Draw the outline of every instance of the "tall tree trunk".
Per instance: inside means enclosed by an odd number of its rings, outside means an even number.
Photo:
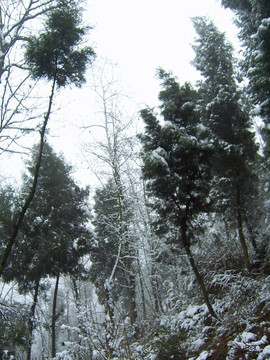
[[[152,271],[153,269],[152,262],[151,260],[150,269],[151,269],[150,274],[150,279],[152,291],[153,291],[154,305],[155,312],[158,314],[162,310],[162,306],[160,296],[159,285],[159,281],[156,269],[154,269],[154,274]],[[144,221],[145,227],[146,229],[148,226],[148,224],[151,224],[151,218],[149,213],[149,209],[147,203],[146,187],[144,178],[143,180],[142,178],[143,191],[143,195],[144,205],[146,213],[146,219],[141,219]],[[153,250],[152,245],[150,242],[149,245],[152,253]]]
[[[75,303],[78,315],[77,317],[78,323],[79,332],[77,334],[77,342],[80,347],[82,344],[84,349],[87,346],[88,354],[87,360],[93,360],[93,355],[92,340],[89,336],[89,332],[91,332],[86,323],[88,318],[92,318],[92,310],[90,305],[90,314],[87,313],[87,306],[86,299],[88,300],[86,289],[84,288],[85,292],[84,296],[84,301],[82,296],[82,291],[79,289],[75,278],[71,277],[72,282],[73,284],[73,288],[75,296]],[[85,354],[77,353],[76,356],[76,360],[85,360]],[[85,341],[87,337],[87,345]]]
[[[35,285],[33,302],[31,306],[29,322],[29,330],[30,340],[29,347],[27,353],[27,360],[31,360],[31,354],[32,342],[32,338],[34,326],[34,321],[35,311],[37,303],[38,297],[39,285],[40,279],[37,279]]]
[[[52,318],[51,331],[52,329],[51,341],[52,349],[51,347],[52,357],[53,359],[56,355],[56,321],[57,315],[56,317],[57,299],[58,291],[60,274],[58,274],[56,280],[54,292],[53,302],[52,309]]]
[[[128,274],[127,273],[126,282],[126,287],[128,292],[129,312],[130,321],[131,325],[135,325],[137,318],[136,295],[136,281],[135,276],[132,271],[132,262],[130,256],[131,256],[129,246],[130,245],[126,242],[129,240],[125,239],[124,238],[125,243],[123,247],[123,251],[125,268]]]
[[[154,303],[154,307],[156,314],[159,314],[162,309],[161,299],[160,294],[160,289],[159,291],[160,285],[159,280],[157,275],[156,274],[154,280],[152,275],[151,278],[151,282],[153,291]]]
[[[138,316],[137,315],[136,298],[135,285],[136,287],[135,281],[136,283],[135,277],[131,271],[132,271],[130,268],[129,283],[129,294],[130,312],[130,317],[131,325],[134,325],[136,322]]]
[[[106,318],[105,323],[106,328],[105,329],[105,337],[106,347],[108,350],[108,354],[109,358],[114,358],[113,354],[114,350],[111,345],[111,339],[114,339],[115,337],[114,309],[110,293],[110,289],[106,286],[105,287],[105,294],[106,298],[105,309]],[[109,321],[107,321],[107,314],[109,317]]]
[[[250,237],[251,243],[256,254],[257,256],[259,252],[258,250],[257,241],[256,242],[255,232],[253,227],[250,223],[247,217],[247,215],[245,211],[243,211],[243,216],[248,232]]]
[[[139,271],[139,281],[141,292],[141,298],[142,310],[143,318],[145,321],[146,317],[146,306],[145,293],[144,284],[142,280],[143,276],[141,267],[138,255],[137,257],[137,264]]]
[[[17,219],[13,227],[13,230],[10,237],[7,242],[7,243],[0,265],[0,277],[1,277],[7,262],[13,246],[26,213],[34,197],[36,191],[41,163],[44,144],[45,135],[46,129],[50,115],[51,111],[52,105],[56,84],[56,77],[53,82],[47,111],[44,117],[43,125],[40,134],[40,142],[38,154],[36,163],[34,176],[32,185],[30,189],[29,193],[25,201],[21,210],[18,215]]]
[[[124,208],[124,197],[123,190],[117,164],[115,163],[113,167],[113,174],[118,193],[119,215],[120,232],[119,237],[120,235],[120,242],[123,244],[122,249],[123,249],[124,261],[125,266],[128,273],[127,282],[127,286],[129,302],[129,306],[130,310],[129,313],[130,317],[131,325],[135,324],[137,319],[137,315],[136,300],[135,301],[136,293],[136,288],[135,290],[136,285],[135,276],[132,272],[132,266],[131,253],[129,241],[127,233],[128,231],[126,221],[124,214],[125,209]]]
[[[250,271],[250,264],[248,250],[243,230],[242,210],[241,197],[241,192],[239,187],[238,185],[236,196],[236,200],[237,218],[237,227],[239,240],[241,245],[244,257],[244,263],[246,268],[249,273]]]
[[[182,239],[183,244],[188,257],[189,262],[201,289],[204,300],[209,312],[213,317],[218,318],[210,302],[208,294],[203,278],[199,272],[196,265],[190,249],[189,241],[188,241],[186,233],[186,225],[185,221],[184,221],[181,227],[181,231]]]

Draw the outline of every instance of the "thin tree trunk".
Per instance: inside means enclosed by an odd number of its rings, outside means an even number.
[[[105,311],[108,316],[109,316],[110,322],[112,326],[113,329],[114,327],[114,310],[111,298],[110,291],[106,286],[105,291],[106,300]]]
[[[136,323],[137,317],[136,296],[136,283],[134,273],[133,275],[131,265],[131,260],[129,256],[129,247],[127,243],[126,243],[124,247],[124,254],[125,256],[124,261],[125,267],[128,273],[126,280],[126,286],[128,291],[129,311],[130,322],[132,326]]]
[[[256,239],[255,234],[255,233],[252,226],[251,226],[249,221],[248,220],[247,216],[245,212],[243,212],[243,217],[247,227],[248,232],[249,232],[251,243],[256,254],[258,255],[258,248]]]
[[[244,263],[246,268],[249,273],[250,271],[250,264],[248,250],[243,230],[242,212],[241,203],[241,195],[239,187],[238,186],[236,197],[237,217],[237,227],[239,239],[242,249],[244,257]]]
[[[135,297],[136,299],[135,286],[135,276],[131,273],[131,269],[130,268],[129,283],[129,293],[130,311],[130,317],[131,325],[133,325],[136,323],[137,317],[137,311],[136,302]]]
[[[51,338],[52,346],[51,353],[52,351],[52,357],[53,359],[56,355],[56,317],[57,299],[58,291],[60,274],[58,274],[56,280],[54,292],[53,302],[52,309],[52,325],[51,323],[52,334]]]
[[[54,79],[49,100],[47,112],[44,117],[44,120],[42,128],[40,132],[40,143],[39,148],[35,170],[33,182],[31,188],[22,208],[18,215],[18,217],[13,227],[12,233],[7,243],[0,265],[0,277],[1,277],[8,260],[10,254],[13,246],[26,213],[34,197],[38,181],[40,167],[41,165],[42,156],[46,129],[51,111],[53,99],[56,83],[56,79]]]
[[[145,321],[146,317],[146,305],[145,294],[144,285],[142,279],[143,273],[142,275],[142,270],[140,264],[139,257],[137,260],[137,263],[139,271],[139,280],[141,292],[141,300],[142,308],[143,318]]]
[[[34,326],[34,321],[35,311],[37,303],[38,297],[39,285],[40,279],[39,279],[37,280],[36,280],[34,292],[34,297],[33,302],[31,308],[29,322],[29,329],[30,341],[28,350],[27,355],[27,360],[31,360],[31,356],[32,338]]]
[[[210,302],[208,295],[208,293],[205,286],[203,278],[200,274],[198,270],[192,255],[189,247],[186,247],[186,250],[190,264],[197,280],[201,289],[203,296],[205,302],[209,311],[209,312],[212,316],[217,318],[217,316]]]
[[[218,318],[210,302],[208,294],[203,278],[199,272],[196,265],[190,249],[190,246],[187,238],[186,231],[186,225],[184,222],[181,228],[182,239],[184,246],[185,250],[187,254],[189,262],[201,289],[204,300],[209,312],[213,317]]]
[[[4,25],[3,23],[2,10],[0,5],[0,84],[1,82],[2,75],[3,73],[4,63],[5,51],[4,46],[3,31]]]
[[[155,312],[158,314],[162,309],[160,298],[159,286],[159,282],[156,270],[155,271],[155,276],[152,272],[153,268],[151,263],[150,279],[152,290],[153,291],[154,305]],[[145,209],[147,216],[147,221],[143,217],[143,220],[145,224],[145,228],[147,228],[147,224],[150,224],[151,222],[149,211],[147,204],[147,199],[145,182],[146,181],[142,180],[143,190],[143,197]],[[152,252],[153,250],[151,244],[149,244],[151,249]]]
[[[124,198],[122,186],[119,172],[117,168],[117,163],[113,167],[113,174],[118,193],[119,214],[120,232],[120,241],[123,245],[122,247],[123,251],[125,267],[126,267],[128,273],[127,282],[127,286],[129,301],[129,306],[130,310],[129,313],[130,317],[131,325],[135,325],[137,318],[137,314],[136,301],[135,299],[136,295],[136,291],[135,287],[136,287],[135,277],[132,273],[132,263],[130,257],[131,253],[129,244],[127,236],[127,225],[125,221],[124,214]]]
[[[90,304],[90,314],[88,314],[87,309],[88,302],[87,301],[88,299],[86,287],[84,285],[84,300],[82,294],[82,290],[79,290],[78,286],[74,277],[71,277],[71,279],[73,286],[75,297],[75,303],[78,315],[77,317],[78,323],[79,332],[77,334],[76,341],[80,347],[83,343],[83,348],[86,347],[86,337],[87,339],[87,346],[88,346],[87,350],[89,351],[87,360],[92,360],[93,356],[93,349],[91,335],[89,335],[90,330],[85,322],[90,318],[93,320],[92,308]],[[86,355],[82,355],[80,352],[76,354],[76,360],[84,360]]]
[[[162,311],[163,311],[161,302],[160,289],[159,291],[160,286],[158,277],[155,274],[155,280],[151,279],[152,288],[153,288],[154,303],[154,307],[156,314],[158,314]]]
[[[106,347],[108,350],[109,359],[115,357],[113,356],[114,350],[111,345],[111,339],[114,339],[115,336],[114,311],[110,293],[110,289],[107,287],[105,287],[105,293],[106,299],[105,308],[105,312],[109,317],[109,323],[106,318],[105,324],[106,328],[105,330],[106,332],[105,337]]]

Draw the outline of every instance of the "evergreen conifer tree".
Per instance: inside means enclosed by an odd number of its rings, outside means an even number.
[[[22,288],[38,278],[49,276],[55,277],[60,274],[82,275],[83,268],[80,264],[81,257],[89,251],[91,237],[91,233],[86,225],[89,220],[88,204],[89,188],[85,189],[78,187],[70,175],[71,167],[65,163],[62,157],[57,156],[49,144],[45,143],[44,150],[44,154],[41,165],[39,182],[37,188],[35,197],[25,219],[24,225],[20,233],[20,240],[14,248],[14,252],[4,273],[4,278],[8,280],[15,277]],[[35,164],[38,148],[36,145],[33,149],[32,161],[29,165],[29,175],[25,175],[23,192],[27,193],[29,187],[34,176]]]
[[[0,215],[0,238],[3,239],[10,235],[12,231],[12,227],[14,219],[14,215],[16,211],[19,206],[19,197],[11,186],[4,186],[4,187],[0,189],[0,206],[1,210]],[[0,241],[0,258],[4,250],[4,245],[5,245],[3,241]]]
[[[52,83],[51,92],[49,97],[48,108],[43,121],[40,132],[40,141],[38,153],[36,160],[35,168],[32,185],[29,189],[29,192],[14,223],[13,230],[6,245],[0,264],[0,277],[2,274],[7,262],[26,213],[34,197],[37,185],[43,150],[46,130],[50,116],[56,87],[63,87],[69,84],[74,84],[79,87],[85,80],[84,76],[87,63],[93,59],[94,55],[94,51],[90,47],[78,48],[86,31],[85,28],[80,27],[81,16],[77,1],[68,2],[62,1],[62,7],[49,12],[45,26],[45,30],[37,37],[34,36],[29,39],[25,54],[27,64],[29,65],[29,71],[33,78],[38,79],[44,78]]]
[[[142,154],[143,164],[142,170],[153,211],[156,215],[153,224],[157,234],[168,237],[172,243],[176,243],[185,250],[189,261],[200,287],[206,304],[211,315],[216,316],[209,299],[203,278],[198,270],[191,251],[191,245],[197,234],[198,229],[196,221],[200,215],[208,213],[210,209],[210,202],[209,195],[211,184],[211,176],[209,164],[209,156],[212,152],[211,144],[208,144],[207,138],[208,130],[200,124],[200,119],[196,110],[197,93],[188,83],[181,87],[173,77],[160,69],[159,74],[164,90],[160,92],[161,108],[161,114],[165,122],[163,126],[151,109],[145,109],[140,112],[145,124],[145,134],[139,136],[143,146]]]
[[[119,214],[118,193],[113,179],[109,179],[107,183],[101,188],[96,191],[94,199],[95,201],[93,210],[95,214],[93,221],[96,237],[95,241],[92,246],[91,255],[92,264],[90,274],[90,278],[96,286],[99,299],[101,303],[106,303],[107,299],[106,292],[106,284],[109,280],[115,267],[114,275],[118,280],[113,282],[112,288],[110,290],[112,298],[116,301],[121,295],[123,288],[121,285],[125,276],[119,265],[121,248],[119,234]]]
[[[266,126],[262,129],[262,135],[265,143],[264,152],[268,160],[270,155],[270,131],[269,127],[270,121],[270,83],[269,81],[270,73],[270,3],[266,0],[243,0],[239,1],[231,0],[222,0],[222,4],[226,7],[231,9],[236,14],[236,23],[239,28],[239,37],[244,47],[244,56],[241,62],[241,67],[244,74],[249,79],[248,87],[251,100],[252,106],[256,106],[256,114],[262,116]]]
[[[129,229],[132,215],[129,210],[129,207],[125,198],[121,199],[121,203],[119,203],[119,190],[117,185],[113,179],[109,179],[105,186],[96,190],[94,209],[95,214],[93,222],[96,238],[91,250],[91,255],[92,265],[90,273],[90,278],[97,287],[99,298],[104,305],[107,313],[113,315],[115,304],[121,298],[124,313],[128,314],[131,320],[131,324],[134,324],[136,317],[133,313],[137,311],[132,299],[136,297],[134,293],[131,299],[130,276],[134,277],[133,270],[128,268],[127,258],[131,258],[131,245],[132,233]],[[114,321],[113,316],[111,316],[111,321]],[[127,245],[129,247],[127,252]]]
[[[210,138],[216,148],[212,160],[212,168],[215,179],[213,185],[216,192],[217,204],[223,212],[226,211],[226,216],[236,220],[236,226],[243,252],[246,269],[250,270],[250,260],[244,233],[244,224],[245,213],[252,209],[251,205],[255,200],[257,179],[255,173],[255,167],[257,155],[257,148],[254,141],[254,135],[251,131],[251,124],[249,116],[242,104],[241,97],[234,74],[234,65],[231,45],[226,40],[224,34],[220,32],[212,22],[202,18],[194,18],[194,25],[198,36],[194,46],[195,54],[194,65],[200,71],[204,78],[200,85],[200,111],[202,120],[211,131]]]
[[[46,22],[44,31],[37,36],[33,36],[29,39],[25,54],[26,61],[30,68],[31,75],[36,79],[44,78],[50,81],[56,81],[57,87],[63,87],[70,83],[80,87],[85,81],[85,74],[87,63],[91,62],[95,54],[92,48],[88,46],[79,47],[83,37],[86,35],[87,28],[80,26],[81,20],[81,11],[75,2],[54,10],[50,13]]]
[[[34,328],[33,321],[38,295],[40,280],[48,276],[55,277],[58,281],[61,274],[67,274],[79,277],[86,275],[84,268],[80,260],[90,249],[91,233],[86,225],[89,220],[88,203],[89,190],[80,188],[75,183],[70,174],[72,168],[66,164],[62,158],[57,156],[49,144],[45,143],[43,156],[40,169],[40,174],[35,196],[25,218],[23,225],[19,234],[19,240],[15,245],[3,275],[4,281],[10,281],[16,279],[22,293],[34,289],[34,300],[31,310],[29,325],[30,333]],[[29,175],[25,176],[23,192],[28,193],[35,171],[35,164],[39,146],[34,146],[32,160],[29,165]],[[55,322],[53,322],[52,332],[55,328]],[[27,356],[30,360],[30,351]]]

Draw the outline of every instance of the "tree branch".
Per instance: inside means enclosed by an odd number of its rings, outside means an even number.
[[[54,94],[56,85],[56,75],[52,85],[51,94],[49,100],[48,108],[47,112],[44,117],[44,122],[40,134],[40,143],[39,148],[33,181],[32,186],[21,210],[19,214],[16,222],[14,225],[12,233],[7,243],[0,266],[0,276],[2,276],[4,269],[6,265],[13,246],[26,213],[34,197],[38,181],[40,167],[41,165],[42,156],[46,129],[51,111],[53,99]]]

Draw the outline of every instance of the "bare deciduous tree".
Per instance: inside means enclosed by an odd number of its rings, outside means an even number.
[[[126,303],[128,303],[130,323],[135,324],[137,319],[136,294],[136,245],[134,242],[134,235],[130,230],[130,225],[127,220],[127,214],[129,211],[127,204],[131,205],[128,199],[128,184],[129,180],[128,175],[130,168],[128,164],[134,156],[135,134],[131,132],[134,116],[129,116],[124,108],[128,103],[125,95],[120,94],[119,84],[114,75],[115,66],[105,61],[101,67],[98,76],[96,71],[93,75],[93,90],[97,100],[97,108],[96,119],[100,119],[94,125],[90,124],[85,124],[85,130],[90,130],[93,136],[93,142],[89,142],[83,146],[85,153],[95,158],[95,164],[98,164],[99,170],[95,169],[93,170],[104,186],[107,179],[113,179],[114,188],[117,190],[114,195],[117,199],[118,222],[112,226],[117,227],[118,239],[118,250],[115,256],[115,263],[111,270],[111,274],[104,285],[109,294],[108,303],[110,302],[110,287],[113,283],[117,269],[120,268],[126,274],[124,287],[126,288]],[[95,138],[93,128],[98,129]],[[93,165],[89,165],[93,169]]]
[[[62,6],[66,3],[71,3],[72,0],[61,1],[57,0],[8,0],[0,2],[0,108],[0,154],[6,151],[13,152],[23,151],[23,143],[22,138],[37,128],[37,120],[44,111],[44,106],[42,109],[42,101],[40,90],[37,94],[35,83],[30,81],[30,77],[27,65],[24,58],[24,48],[29,38],[34,33],[33,29],[38,29],[45,14],[54,9],[58,6]],[[39,113],[36,112],[39,107],[40,109]]]

